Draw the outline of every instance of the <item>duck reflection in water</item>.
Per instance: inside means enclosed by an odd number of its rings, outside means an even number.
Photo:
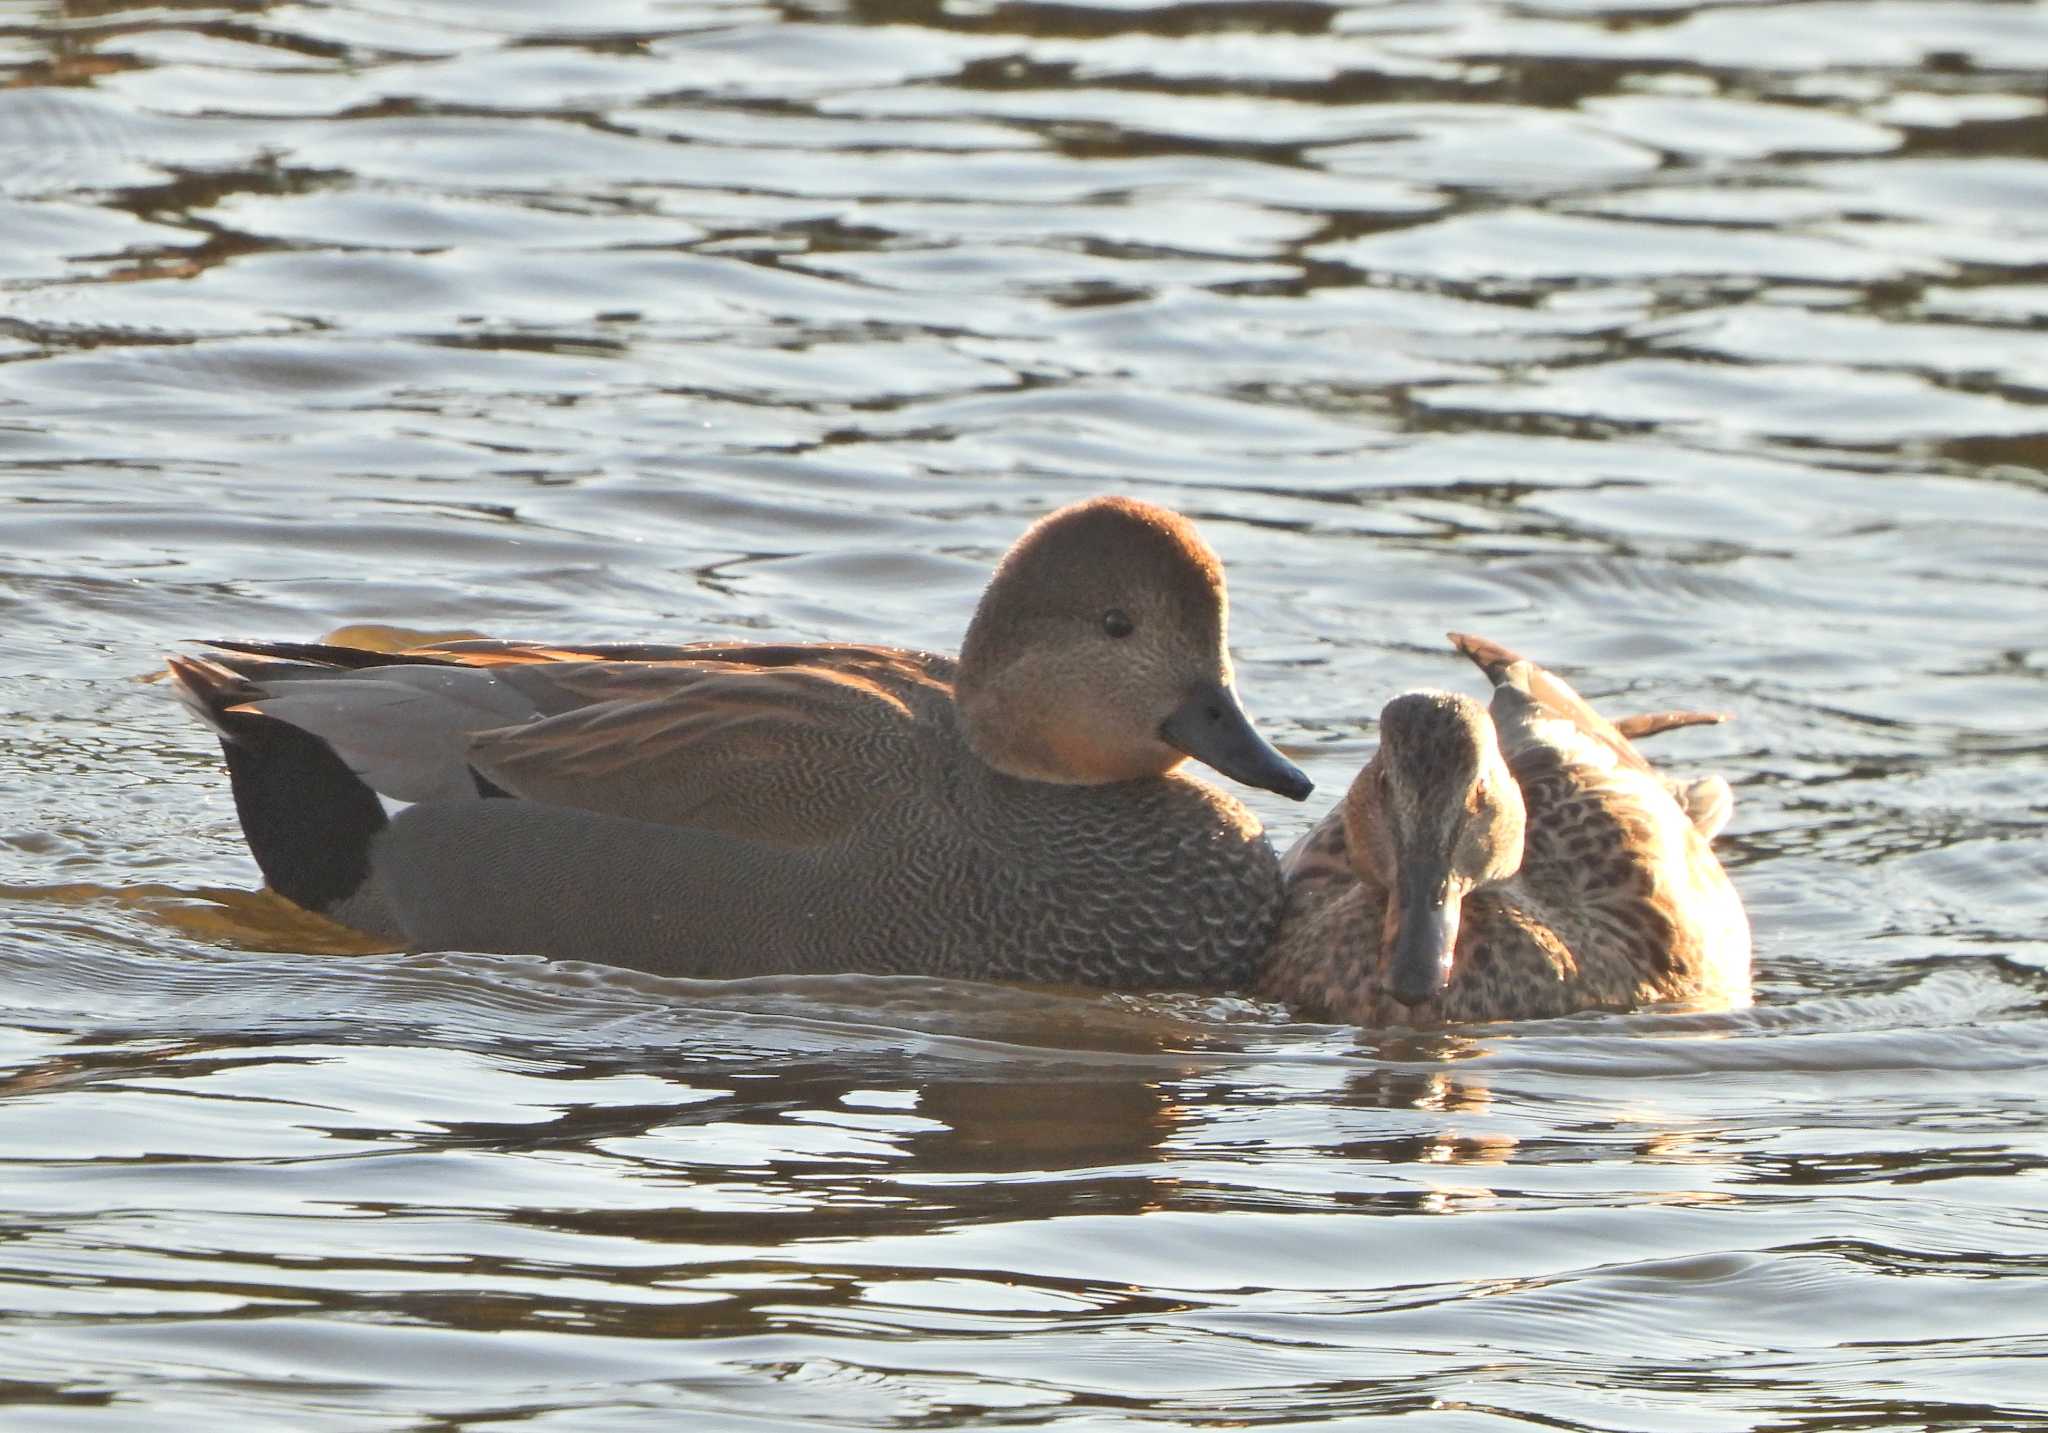
[[[1466,696],[1430,691],[1403,693],[1382,710],[1379,748],[1337,808],[1292,848],[1282,863],[1288,889],[1281,930],[1262,969],[1260,989],[1311,1017],[1375,1025],[1534,1018],[1676,1000],[1714,1007],[1747,1002],[1751,938],[1742,904],[1708,844],[1729,818],[1733,797],[1721,777],[1674,781],[1655,772],[1629,738],[1723,718],[1709,713],[1673,712],[1608,722],[1554,674],[1489,641],[1454,633],[1451,639],[1494,683],[1490,708]]]

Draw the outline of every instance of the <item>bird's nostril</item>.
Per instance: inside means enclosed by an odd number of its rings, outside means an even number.
[[[1223,717],[1222,708],[1212,705],[1207,708],[1206,714],[1208,719],[1213,722],[1221,721]]]

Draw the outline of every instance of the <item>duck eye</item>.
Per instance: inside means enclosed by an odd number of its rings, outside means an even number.
[[[1111,608],[1104,613],[1101,620],[1103,632],[1111,638],[1122,638],[1131,634],[1135,625],[1131,618],[1121,609]]]

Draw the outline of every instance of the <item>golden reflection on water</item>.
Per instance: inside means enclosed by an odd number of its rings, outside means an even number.
[[[400,949],[300,908],[266,888],[177,887],[142,883],[110,887],[88,882],[39,887],[0,885],[0,898],[81,907],[109,905],[143,914],[175,932],[204,942],[225,944],[252,951],[288,951],[320,955],[390,953]]]

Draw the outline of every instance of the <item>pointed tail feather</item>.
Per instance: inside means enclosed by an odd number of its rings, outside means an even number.
[[[1686,710],[1669,710],[1660,712],[1626,716],[1615,719],[1614,726],[1626,737],[1633,741],[1669,730],[1692,726],[1720,724],[1733,720],[1732,713]]]
[[[1446,635],[1453,646],[1477,665],[1496,686],[1504,681],[1508,667],[1526,659],[1497,643],[1467,633],[1451,632]]]

